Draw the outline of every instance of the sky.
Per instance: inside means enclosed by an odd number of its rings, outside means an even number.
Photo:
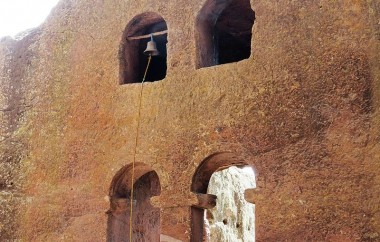
[[[14,37],[18,33],[31,28],[38,27],[46,18],[49,14],[52,8],[57,4],[59,0],[0,0],[0,37],[6,36],[10,36]]]

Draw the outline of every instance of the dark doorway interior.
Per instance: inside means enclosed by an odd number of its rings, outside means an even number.
[[[158,176],[155,171],[149,171],[144,174],[140,174],[146,171],[143,166],[136,166],[136,180],[134,183],[134,193],[132,205],[133,207],[132,226],[133,236],[132,234],[133,241],[159,241],[160,237],[160,209],[153,207],[150,203],[150,198],[160,194],[160,185]],[[123,172],[116,175],[113,182],[111,190],[111,208],[108,213],[108,221],[107,242],[129,242],[130,220],[130,204],[131,190],[129,186],[131,174],[130,173],[131,169],[123,169]]]

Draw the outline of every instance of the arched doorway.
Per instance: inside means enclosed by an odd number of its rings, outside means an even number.
[[[161,80],[165,78],[167,67],[167,50],[166,46],[167,42],[167,26],[166,22],[159,14],[152,12],[147,12],[135,16],[127,25],[122,38],[119,54],[120,64],[120,84],[134,83],[138,83],[142,82],[143,76],[147,65],[148,59],[143,53],[147,46],[148,41],[150,41],[149,33],[161,33],[154,36],[154,41],[156,42],[157,48],[160,54],[152,58],[148,72],[145,81],[150,82]],[[135,37],[147,36],[143,38],[135,38]]]
[[[154,242],[159,241],[160,235],[160,209],[153,207],[150,203],[150,197],[159,195],[161,190],[159,178],[156,172],[147,165],[143,163],[135,163],[135,178],[132,182],[132,164],[128,165],[119,170],[112,181],[110,191],[110,209],[108,213],[108,221],[107,242],[129,242],[130,220],[130,209],[131,191],[132,183],[134,187],[133,202],[132,228],[133,234],[133,241],[150,241]]]
[[[250,5],[250,0],[228,0],[224,1],[208,0],[202,8],[197,17],[196,25],[197,33],[196,37],[197,51],[197,68],[205,67],[228,63],[236,62],[250,57],[251,53],[252,25],[253,26],[255,19],[255,14]]]
[[[250,183],[255,185],[255,176],[252,168],[250,173],[246,171],[250,166],[243,160],[232,153],[226,152],[212,155],[206,158],[198,167],[193,177],[191,189],[193,193],[201,193],[205,194],[217,191],[220,185],[219,194],[212,194],[217,196],[216,203],[216,207],[212,209],[205,209],[193,206],[191,209],[191,219],[192,225],[191,242],[208,241],[224,241],[223,238],[229,241],[226,237],[218,237],[208,234],[220,230],[222,234],[228,231],[236,234],[231,234],[228,238],[239,242],[238,238],[243,237],[248,241],[254,241],[254,226],[252,220],[254,224],[254,215],[250,211],[254,212],[254,208],[247,209],[247,203],[244,199],[244,190],[252,188],[252,186],[245,186],[248,182],[244,180],[240,181],[238,180],[250,178]],[[228,203],[230,204],[228,208],[223,206]],[[228,201],[224,200],[234,198],[234,200]],[[210,189],[210,185],[215,187]],[[248,231],[252,231],[250,236]],[[236,187],[242,188],[236,190]]]

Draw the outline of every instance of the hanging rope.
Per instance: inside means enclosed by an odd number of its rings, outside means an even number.
[[[132,166],[132,176],[131,185],[130,206],[130,226],[129,237],[130,237],[129,241],[132,242],[133,228],[132,224],[133,220],[133,206],[134,186],[135,166],[136,157],[138,141],[139,136],[140,122],[141,113],[142,101],[142,97],[144,84],[146,77],[150,64],[152,56],[153,55],[149,54],[147,66],[145,70],[145,71],[141,85],[139,100],[138,115],[138,120],[135,141],[134,153],[133,157]]]

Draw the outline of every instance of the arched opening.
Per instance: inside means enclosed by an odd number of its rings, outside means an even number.
[[[210,180],[207,192],[209,194],[217,195],[216,206],[206,210],[206,230],[208,239],[212,242],[217,241],[230,241],[253,242],[255,239],[255,232],[254,230],[255,218],[254,214],[255,210],[255,205],[247,202],[244,197],[244,190],[255,188],[255,176],[253,170],[249,167],[239,168],[235,166],[232,166],[226,169],[214,172]]]
[[[196,42],[197,42],[197,68],[205,67],[235,62],[249,58],[251,53],[252,26],[253,26],[255,19],[255,14],[251,7],[249,0],[228,0],[224,1],[208,0],[202,8],[197,18],[196,27],[198,31]]]
[[[202,241],[254,241],[254,205],[247,202],[244,198],[244,193],[246,189],[251,189],[255,187],[255,176],[252,168],[243,160],[231,153],[217,153],[206,158],[199,166],[194,175],[191,190],[196,193],[212,194],[217,196],[215,207],[206,209],[195,206],[191,208],[191,216],[192,227],[191,242]]]
[[[122,168],[115,176],[111,184],[110,193],[110,208],[108,215],[107,242],[125,242],[129,241],[130,222],[130,202],[132,183],[134,187],[132,223],[133,241],[159,241],[160,235],[160,209],[153,207],[150,203],[150,198],[153,196],[158,196],[161,190],[159,178],[156,172],[147,165],[143,163],[135,163],[135,178],[132,182],[132,165],[128,165]]]
[[[150,82],[161,80],[165,78],[167,67],[167,50],[166,46],[167,42],[167,25],[165,20],[159,15],[153,12],[147,12],[134,17],[128,24],[123,35],[119,54],[120,64],[120,84],[133,83],[138,83],[142,82],[148,59],[144,52],[150,39],[149,35],[152,33],[161,33],[154,36],[154,40],[157,44],[157,48],[160,54],[157,56],[152,57],[150,65],[145,81]]]

